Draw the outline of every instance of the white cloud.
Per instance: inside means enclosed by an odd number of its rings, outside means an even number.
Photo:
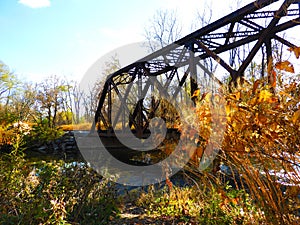
[[[50,0],[19,0],[18,3],[25,5],[31,8],[38,8],[49,7],[51,4]]]

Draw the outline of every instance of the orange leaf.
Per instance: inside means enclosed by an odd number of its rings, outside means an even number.
[[[293,52],[294,52],[295,55],[297,59],[299,58],[300,54],[300,47],[292,47],[287,50]]]
[[[267,100],[269,101],[266,102],[273,103],[277,103],[278,102],[278,98],[274,97],[271,98]]]
[[[273,70],[272,69],[270,76],[269,80],[270,79],[269,81],[272,87],[276,87],[276,75],[277,75],[275,71]]]
[[[277,62],[275,65],[276,69],[281,70],[288,71],[286,72],[294,73],[294,67],[290,62],[286,60],[287,61]]]
[[[239,201],[239,199],[238,198],[234,198],[230,201],[235,205],[237,205]]]
[[[166,179],[166,183],[169,189],[170,190],[171,190],[173,185],[171,181],[170,181],[168,177]]]
[[[241,96],[241,92],[239,91],[237,92],[236,92],[232,94],[229,95],[230,98],[234,100],[239,100]]]
[[[294,114],[292,118],[292,121],[295,125],[300,116],[300,109],[298,110],[294,113]]]
[[[257,89],[259,84],[260,84],[260,80],[256,80],[253,85],[252,93],[254,94],[255,93]]]
[[[240,92],[236,92],[235,95],[236,100],[239,100],[241,96],[241,92],[239,91]]]

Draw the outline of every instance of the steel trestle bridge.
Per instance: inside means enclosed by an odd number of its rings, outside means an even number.
[[[182,97],[181,89],[185,88],[191,97],[196,90],[200,89],[198,70],[202,70],[201,76],[207,76],[221,84],[213,75],[210,70],[211,65],[218,64],[230,76],[232,81],[236,81],[238,77],[242,77],[253,60],[259,58],[261,65],[261,76],[268,76],[267,65],[272,62],[273,44],[280,43],[289,48],[297,46],[286,38],[284,32],[300,24],[300,0],[257,0],[204,27],[157,51],[109,75],[106,80],[101,91],[97,109],[95,115],[92,131],[97,128],[100,133],[112,133],[116,130],[128,126],[138,134],[142,134],[147,131],[150,119],[154,117],[160,108],[161,101],[153,99],[154,87],[157,93],[164,92],[173,99]],[[243,49],[248,49],[242,58],[236,53]],[[119,108],[113,109],[115,102],[119,102]],[[133,99],[132,92],[137,93]]]

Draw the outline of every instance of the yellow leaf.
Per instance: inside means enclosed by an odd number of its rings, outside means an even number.
[[[292,121],[295,125],[300,116],[300,109],[298,110],[294,113],[294,114],[292,118]]]
[[[206,102],[211,102],[212,96],[212,94],[210,93],[206,93],[204,99]]]
[[[241,92],[240,91],[236,93],[235,94],[236,100],[239,100],[241,96]]]
[[[259,97],[258,102],[268,101],[272,96],[272,92],[271,94],[268,90],[263,90],[259,93]]]
[[[281,70],[283,70],[287,72],[294,73],[294,67],[290,62],[286,60],[287,61],[277,62],[275,65],[276,69]]]
[[[241,92],[239,91],[237,92],[236,92],[232,94],[229,95],[229,98],[235,100],[239,100],[241,96]]]
[[[245,152],[249,153],[250,152],[250,148],[249,147],[245,147]]]
[[[234,104],[232,104],[228,103],[225,107],[226,115],[229,116],[237,110],[239,108]]]
[[[288,49],[289,51],[294,52],[295,55],[297,59],[299,58],[300,54],[300,47],[292,47]]]
[[[198,89],[196,90],[195,90],[192,96],[193,97],[198,97],[200,94],[200,90]]]

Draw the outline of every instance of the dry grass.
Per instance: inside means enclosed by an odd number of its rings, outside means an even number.
[[[82,123],[78,124],[75,124],[61,125],[60,128],[65,131],[80,130],[89,131],[91,129],[92,125],[91,123]]]

